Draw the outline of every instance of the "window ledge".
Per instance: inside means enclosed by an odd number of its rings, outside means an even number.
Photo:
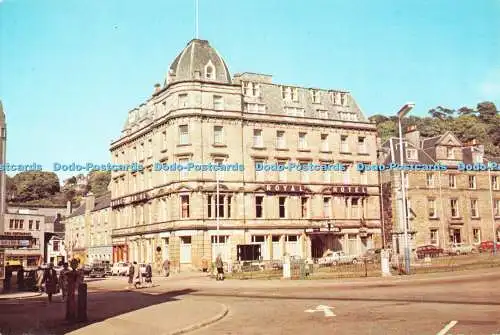
[[[215,143],[211,145],[214,147],[219,148],[225,148],[228,146],[225,144],[219,143]]]
[[[438,220],[441,218],[437,217],[428,217],[429,220]]]
[[[309,149],[304,148],[300,149],[297,149],[298,152],[311,152],[311,150]]]
[[[289,149],[287,148],[278,148],[278,147],[274,150],[281,151],[289,151]]]
[[[177,144],[177,147],[186,147],[191,146],[191,143],[186,143],[188,144]]]
[[[358,152],[358,155],[361,156],[369,156],[370,154],[366,152]]]
[[[318,152],[328,154],[334,153],[330,150],[321,150]]]
[[[264,146],[252,146],[251,148],[255,150],[265,150],[268,149]]]
[[[350,152],[340,151],[340,154],[351,155],[353,154]]]
[[[163,149],[159,152],[162,153],[168,152],[167,151],[167,149]]]

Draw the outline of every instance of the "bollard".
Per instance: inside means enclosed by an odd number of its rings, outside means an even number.
[[[78,309],[77,313],[78,321],[82,322],[83,321],[87,321],[87,284],[85,283],[80,283],[78,287]]]

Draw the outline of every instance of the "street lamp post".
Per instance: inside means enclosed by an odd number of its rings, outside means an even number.
[[[404,172],[401,165],[400,170],[401,187],[402,203],[402,213],[401,217],[403,222],[404,235],[405,255],[405,273],[410,275],[410,251],[408,237],[407,214],[406,189],[405,177]],[[403,147],[402,124],[402,118],[410,112],[414,108],[415,104],[413,103],[407,103],[399,110],[397,114],[398,118],[399,134],[399,142],[400,160],[400,164],[403,165],[404,164],[403,157]]]

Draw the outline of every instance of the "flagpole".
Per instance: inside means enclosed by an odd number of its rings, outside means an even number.
[[[195,38],[198,39],[199,37],[199,1],[197,0],[195,0]]]

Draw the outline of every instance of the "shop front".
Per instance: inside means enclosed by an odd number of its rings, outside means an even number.
[[[128,246],[125,244],[115,244],[117,245],[113,245],[113,263],[120,262],[127,262],[129,261],[128,250]]]

